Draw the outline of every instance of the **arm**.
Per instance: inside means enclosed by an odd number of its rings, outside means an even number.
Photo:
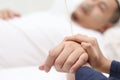
[[[76,73],[75,78],[75,80],[120,80],[120,62],[114,61],[112,61],[110,71],[110,77],[108,78],[106,77],[101,73],[91,68],[86,66],[87,67],[83,67],[79,69]]]
[[[75,80],[108,80],[108,78],[106,77],[101,73],[89,67],[83,67],[81,68],[77,71],[75,76]]]
[[[113,61],[111,65],[110,72],[110,77],[118,78],[120,80],[120,62],[114,61]]]

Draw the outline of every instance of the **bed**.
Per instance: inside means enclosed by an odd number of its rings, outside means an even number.
[[[53,14],[54,10],[55,10],[54,5],[53,8],[52,7],[51,11],[45,12],[41,12],[33,13],[26,15],[22,16],[24,17],[13,19],[15,20],[6,21],[0,20],[0,70],[0,79],[3,80],[10,80],[8,79],[15,80],[54,80],[66,80],[65,75],[66,74],[56,72],[54,69],[49,73],[48,74],[39,70],[38,71],[38,66],[42,64],[44,61],[47,55],[48,55],[49,49],[53,47],[62,41],[65,36],[67,36],[71,35],[70,24],[66,18],[67,16],[59,12],[56,12],[56,14]],[[105,56],[109,58],[110,59],[115,59],[120,60],[119,50],[120,46],[120,39],[119,35],[120,29],[118,24],[116,27],[109,30],[103,34],[99,33],[95,31],[88,30],[81,28],[77,27],[79,26],[74,25],[74,34],[82,33],[83,34],[89,34],[89,36],[93,36],[97,38],[100,46]],[[27,38],[26,39],[26,34],[29,37]],[[112,38],[111,37],[111,36],[115,38],[114,39]],[[33,42],[35,43],[31,43],[31,41]],[[60,5],[56,5],[59,6],[60,8]],[[115,42],[117,43],[112,43]],[[60,0],[62,1],[64,0]],[[29,39],[30,37],[30,41]]]
[[[52,72],[46,73],[37,69],[39,68],[37,67],[33,66],[35,67],[30,67],[18,68],[8,69],[4,69],[0,71],[0,79],[3,80],[66,80],[65,75],[66,74],[56,72],[53,68],[51,71]]]

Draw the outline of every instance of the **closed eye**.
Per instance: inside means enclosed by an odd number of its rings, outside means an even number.
[[[106,7],[105,9],[104,5],[100,4],[99,7],[103,13],[104,12],[106,11]]]
[[[107,11],[108,7],[106,3],[104,2],[100,2],[99,5],[99,7],[101,10],[103,12]]]

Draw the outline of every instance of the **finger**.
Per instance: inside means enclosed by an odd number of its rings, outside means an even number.
[[[82,42],[81,45],[87,52],[87,54],[92,56],[93,58],[95,54],[96,56],[97,54],[95,52],[95,50],[92,44],[90,43]]]
[[[10,9],[5,10],[8,11],[9,15],[13,18],[16,17],[20,17],[21,16],[18,12],[10,10]]]
[[[74,64],[70,70],[71,73],[77,72],[75,71],[77,70],[81,67],[86,63],[87,63],[88,59],[88,57],[87,53],[83,53],[79,58],[78,61]]]
[[[90,63],[93,67],[95,63],[94,60],[98,60],[99,59],[99,55],[98,52],[102,53],[99,51],[101,50],[97,50],[100,48],[96,49],[95,47],[97,46],[90,44],[92,43],[87,43],[83,42],[81,45],[85,50],[86,48],[87,53],[89,57],[89,59]],[[94,62],[94,63],[93,64],[93,62]]]
[[[7,11],[5,10],[0,10],[0,18],[6,20],[6,19],[7,13],[6,15]]]
[[[76,62],[79,58],[80,55],[84,53],[84,50],[82,49],[78,49],[74,51],[68,58],[62,68],[63,71],[69,72],[71,68]]]
[[[42,65],[40,66],[39,67],[40,70],[44,70],[44,65]]]
[[[14,18],[15,16],[14,12],[10,11],[7,11],[10,13],[8,14],[10,19]]]
[[[3,19],[3,15],[4,14],[0,13],[0,19]]]
[[[61,71],[63,65],[69,56],[73,51],[72,47],[70,47],[63,49],[63,50],[60,54],[56,60],[54,65],[56,70],[59,71]]]
[[[88,37],[84,35],[78,34],[78,35],[67,37],[64,39],[67,41],[74,41],[79,43],[84,42],[89,42],[89,37]]]
[[[6,20],[8,19],[8,12],[4,11],[2,14],[3,19]]]
[[[8,11],[10,20],[11,19],[15,17],[20,17],[20,14],[16,12],[9,10]]]
[[[16,17],[20,17],[22,15],[20,13],[16,12],[14,12],[14,13]]]
[[[64,44],[61,44],[59,45],[54,49],[51,51],[50,52],[47,58],[47,60],[46,60],[44,65],[46,66],[44,68],[46,72],[50,72],[49,71],[54,64],[54,63],[56,59],[59,55],[59,52],[60,54],[64,47]]]

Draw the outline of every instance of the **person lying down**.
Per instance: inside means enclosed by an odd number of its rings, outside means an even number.
[[[81,6],[73,13],[72,18],[74,21],[83,26],[86,28],[92,29],[103,33],[104,32],[111,27],[112,27],[112,25],[118,21],[120,17],[120,1],[118,0],[108,0],[110,1],[104,0],[98,0],[94,1],[90,0],[85,0],[83,3],[83,5],[79,5]],[[75,44],[73,41],[66,41],[67,38],[65,38],[62,42],[50,50],[49,54],[46,60],[43,65],[39,66],[40,70],[44,70],[45,72],[49,72],[52,66],[54,66],[56,70],[60,72],[75,73],[75,71],[81,67],[81,65],[84,65],[84,61],[87,61],[87,57],[85,58],[83,62],[81,60],[79,63],[79,59],[80,59],[83,57],[79,55],[86,53],[86,51],[81,46],[82,44],[82,42],[80,46],[77,45],[77,41]],[[68,80],[75,80],[74,75],[71,78],[71,74],[69,77],[68,75]],[[77,40],[77,36],[73,36],[76,38]],[[109,12],[112,13],[110,16]],[[115,21],[115,16],[117,16],[116,19]],[[113,18],[114,16],[114,20]],[[95,41],[94,39],[93,41]]]
[[[59,17],[52,14],[45,13],[39,12],[41,13],[37,13],[26,16],[24,16],[20,18],[8,21],[0,20],[0,66],[2,68],[20,67],[25,66],[37,66],[41,64],[45,61],[46,57],[47,56],[50,49],[59,43],[63,40],[65,36],[67,36],[71,35],[71,31],[69,22],[63,17]],[[118,15],[120,12],[118,9],[118,6],[115,0],[106,1],[104,0],[97,1],[99,2],[89,0],[85,0],[73,13],[72,15],[72,19],[75,23],[76,24],[77,23],[78,25],[73,25],[73,30],[74,34],[82,33],[83,34],[88,34],[86,35],[97,37],[99,43],[102,43],[102,37],[101,33],[105,32],[108,29],[118,22],[120,15]],[[46,71],[49,71],[47,68]]]

